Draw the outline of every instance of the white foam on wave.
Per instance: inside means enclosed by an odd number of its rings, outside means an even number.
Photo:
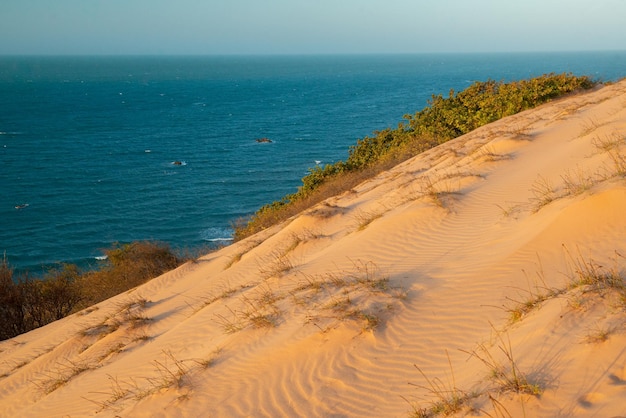
[[[233,238],[231,237],[217,237],[219,238],[204,239],[207,241],[211,242],[228,241],[233,241]]]
[[[208,228],[205,230],[201,231],[200,235],[202,240],[209,242],[229,242],[234,240],[232,236],[233,230],[226,228],[220,228],[214,227],[212,228]]]
[[[108,256],[107,255],[104,255],[100,256],[95,256],[94,258],[97,260],[102,261],[108,259]]]

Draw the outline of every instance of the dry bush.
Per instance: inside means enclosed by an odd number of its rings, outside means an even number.
[[[124,292],[179,266],[182,260],[176,256],[166,244],[153,242],[135,242],[130,244],[118,245],[104,252],[108,255],[108,264],[100,270],[87,273],[79,278],[79,285],[84,297],[83,305],[88,306]]]
[[[77,280],[79,276],[78,268],[73,265],[63,265],[47,272],[43,279],[32,279],[25,275],[16,278],[5,258],[0,265],[0,339],[7,339],[42,326],[66,316],[73,312],[83,299]]]

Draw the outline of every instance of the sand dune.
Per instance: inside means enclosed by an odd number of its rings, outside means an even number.
[[[626,275],[626,80],[506,118],[415,157],[340,196],[332,198],[285,223],[206,256],[92,308],[0,344],[0,417],[221,417],[234,416],[406,417],[454,410],[455,415],[503,417],[626,416],[626,292],[618,286]]]

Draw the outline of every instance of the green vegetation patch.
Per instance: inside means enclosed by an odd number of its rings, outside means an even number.
[[[373,136],[360,139],[350,148],[347,160],[308,169],[309,173],[304,177],[298,191],[262,207],[248,219],[241,220],[235,226],[234,239],[239,240],[276,224],[328,198],[350,189],[365,180],[409,158],[499,119],[532,108],[569,93],[593,87],[597,83],[585,76],[578,77],[571,74],[556,74],[552,73],[531,79],[507,83],[490,80],[483,82],[475,82],[466,89],[457,93],[451,90],[448,98],[438,95],[433,95],[427,107],[413,115],[404,115],[405,122],[400,123],[396,129],[387,129],[375,132]]]

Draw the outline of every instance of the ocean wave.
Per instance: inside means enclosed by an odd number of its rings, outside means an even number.
[[[101,256],[95,256],[94,259],[101,261],[109,259],[107,255],[103,255]]]
[[[201,240],[209,242],[229,242],[233,240],[233,232],[230,228],[211,227],[213,228],[208,228],[200,232]]]
[[[205,241],[212,242],[222,242],[222,241],[226,242],[233,241],[233,238],[231,237],[219,237],[217,238],[205,239]]]

